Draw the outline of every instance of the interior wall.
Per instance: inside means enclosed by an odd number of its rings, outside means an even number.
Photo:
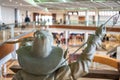
[[[31,21],[33,21],[33,12],[29,11],[29,13],[28,13],[30,17]]]
[[[21,20],[19,20],[20,22],[24,22],[26,15],[26,10],[20,10],[19,17],[20,15],[19,19]],[[28,17],[29,17],[32,22],[33,20],[33,12],[29,11],[28,12]]]
[[[64,19],[63,16],[63,14],[57,14],[56,19],[58,23],[60,23],[60,19],[62,19],[62,24]]]
[[[79,16],[78,18],[79,20],[80,25],[81,24],[85,24],[85,16]]]
[[[14,9],[6,7],[1,7],[1,23],[10,24],[10,23],[14,23],[15,21],[15,15],[14,17],[15,14]]]
[[[56,15],[56,19],[59,24],[62,20],[62,23],[64,23],[65,18],[64,20],[64,15],[66,12],[67,11],[59,10],[53,10],[48,12],[52,13],[50,14],[55,13]],[[60,20],[61,20],[61,21],[60,22]]]
[[[0,7],[0,25],[2,20],[1,13],[1,5]]]
[[[15,15],[14,8],[12,8],[4,7],[0,6],[0,24],[4,23],[7,24],[14,23],[15,21]],[[19,10],[18,8],[18,23],[24,22],[24,21],[26,14],[26,10]],[[32,22],[33,20],[32,15],[33,17],[32,13],[34,12],[28,11],[28,15],[30,18]]]
[[[99,23],[100,25],[106,22],[111,16],[100,16],[100,22]],[[109,21],[106,25],[111,26],[113,25],[113,18],[110,20]],[[119,25],[120,25],[120,16],[117,22],[116,26]],[[117,17],[117,16],[116,15],[116,17]]]
[[[95,16],[89,16],[89,24],[95,24]]]
[[[20,22],[24,22],[25,16],[26,16],[26,12],[22,10],[20,10],[20,15],[19,13],[20,18]]]
[[[71,22],[69,23],[74,24],[78,24],[79,23],[78,16],[79,15],[72,15],[70,16],[70,20]]]

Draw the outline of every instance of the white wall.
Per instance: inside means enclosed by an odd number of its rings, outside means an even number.
[[[19,20],[20,24],[22,21],[23,23],[26,15],[26,11],[20,10],[19,11]]]
[[[0,7],[0,24],[2,24],[1,20],[2,21],[1,17],[2,19],[1,14],[1,5]]]
[[[19,22],[24,22],[26,15],[26,10],[19,10]],[[28,10],[28,15],[31,21],[33,21],[33,12],[29,11]]]
[[[78,24],[79,20],[78,22],[78,15],[70,15],[70,20],[71,22],[69,23],[74,24]]]
[[[0,5],[0,24],[4,23],[7,24],[14,23],[15,21],[15,15],[14,8],[2,7]],[[18,8],[18,23],[24,22],[24,21],[26,14],[26,10],[19,10]],[[28,11],[28,16],[30,17],[31,21],[33,20],[32,16],[33,18],[33,12]]]
[[[63,20],[63,14],[56,14],[56,19],[59,23],[61,18],[63,23],[64,18]]]
[[[33,14],[34,12],[29,11],[28,14],[31,20],[32,22],[33,20]]]
[[[5,7],[1,7],[1,17],[2,21],[0,22],[7,24],[14,23],[15,21],[15,15],[14,17],[15,12],[14,14],[14,9]]]
[[[106,22],[111,16],[100,16],[100,20],[99,24],[102,24]],[[110,19],[108,23],[105,25],[109,26],[112,26],[113,24],[113,19],[114,18]],[[118,21],[116,25],[120,25],[120,17],[119,17]]]

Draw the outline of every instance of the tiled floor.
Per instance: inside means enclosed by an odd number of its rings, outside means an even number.
[[[18,62],[15,60],[10,64],[11,61],[7,63],[8,67],[7,65],[7,73],[10,75],[8,76],[5,78],[6,77],[1,77],[0,80],[11,80],[13,76],[13,74],[16,74],[9,69],[12,65],[18,65]],[[109,70],[117,70],[113,68],[106,65],[101,64],[97,63],[90,68],[95,69],[100,69],[104,70],[102,69]],[[88,78],[80,78],[77,80],[111,80],[109,79],[102,79]],[[74,49],[73,48],[73,50],[74,50]]]
[[[7,74],[8,74],[6,78],[5,76],[0,78],[0,80],[12,80],[12,78],[15,73],[10,70],[9,68],[13,65],[18,65],[18,62],[15,60],[14,60],[11,65],[8,65],[7,70]],[[103,69],[108,70],[117,70],[113,68],[106,65],[100,64],[96,63],[98,64],[94,64],[97,65],[95,67],[91,67],[91,69],[100,69],[105,70]],[[80,78],[76,80],[111,80],[109,79],[104,79],[90,78]],[[9,63],[10,62],[6,63],[9,64]]]
[[[14,75],[11,75],[12,74],[16,74],[9,69],[12,65],[14,65],[18,64],[16,60],[14,61],[10,64],[9,64],[11,61],[6,64],[8,64],[7,69],[7,73],[10,75],[5,78],[6,77],[0,77],[0,80],[11,80],[13,76]],[[102,64],[97,64],[99,63],[95,64],[95,67],[92,66],[93,69],[104,69],[113,70],[117,70],[113,68]],[[108,79],[102,79],[88,78],[80,78],[77,80],[110,80]],[[77,47],[70,46],[72,47],[70,47],[69,45],[69,50],[70,48],[69,53],[73,53],[77,48]],[[103,51],[97,51],[101,54],[105,54],[105,52]],[[65,48],[65,45],[61,45],[62,48]],[[112,45],[116,43],[109,43],[112,44]],[[80,53],[82,51],[77,52]],[[81,44],[81,43],[82,42],[78,43]],[[108,43],[104,43],[107,44],[108,44]],[[78,44],[77,42],[76,44]],[[70,44],[71,44],[71,43],[70,42]],[[108,46],[107,47],[108,49]],[[111,46],[110,45],[110,47],[111,47]]]

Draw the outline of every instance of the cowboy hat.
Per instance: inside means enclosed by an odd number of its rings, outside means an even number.
[[[67,63],[61,64],[66,60],[63,57],[63,49],[59,47],[52,46],[51,41],[52,41],[51,36],[48,35],[51,34],[46,31],[36,31],[34,34],[35,40],[34,38],[33,44],[29,46],[25,46],[21,47],[17,50],[18,56],[18,61],[23,70],[29,73],[37,75],[46,75],[52,73],[62,66],[66,64]],[[48,39],[50,40],[47,40]]]

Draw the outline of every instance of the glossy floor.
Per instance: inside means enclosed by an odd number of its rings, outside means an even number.
[[[16,73],[12,72],[9,68],[13,65],[18,65],[18,62],[16,60],[10,61],[7,63],[7,73],[8,75],[6,77],[5,76],[4,77],[3,76],[0,78],[0,80],[12,80],[13,75]],[[94,66],[92,65],[91,69],[111,70],[112,69],[112,70],[117,70],[111,67],[107,66],[108,65],[98,64],[98,63],[95,63]],[[80,78],[76,80],[110,80],[110,79],[98,79],[98,78]],[[12,63],[11,62],[12,62]],[[10,64],[11,63],[11,64]]]
[[[1,80],[11,80],[13,76],[15,73],[10,70],[9,68],[13,65],[18,65],[18,64],[17,60],[9,60],[11,61],[7,62],[7,68],[6,72],[7,70],[6,74],[9,74],[5,77],[1,76],[0,79]],[[82,42],[74,41],[70,41],[70,43],[69,42],[70,46],[68,46],[69,48],[69,54],[68,55],[72,53],[78,48],[78,43],[79,45],[83,43]],[[117,70],[109,66],[97,63],[94,64],[92,64],[91,68],[94,69],[100,69],[105,70],[103,69],[107,70],[105,69],[110,70]],[[104,48],[105,46],[109,51],[111,47],[112,49],[113,46],[112,45],[116,46],[114,45],[119,45],[119,42],[117,42],[113,41],[115,42],[111,41],[109,42],[104,42],[103,46],[104,44]],[[102,79],[88,78],[80,78],[77,80],[111,80],[109,79]],[[106,55],[106,51],[102,50],[99,50],[96,52],[102,55]],[[60,44],[61,47],[65,50],[65,49],[67,45],[64,44]],[[78,53],[79,53],[82,51],[80,50]],[[73,45],[71,45],[71,44],[75,44]],[[4,71],[3,73],[5,74]]]

